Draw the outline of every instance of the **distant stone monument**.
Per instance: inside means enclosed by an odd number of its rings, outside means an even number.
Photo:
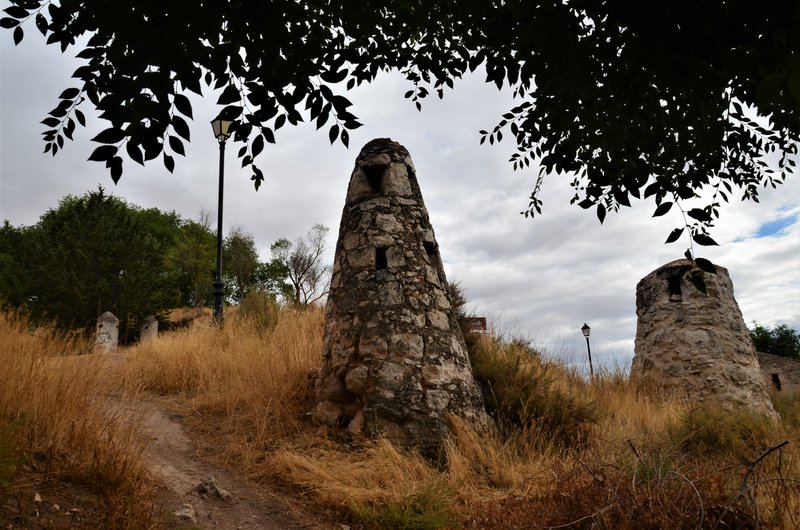
[[[326,313],[323,361],[316,383],[317,402],[313,418],[324,424],[346,428],[353,433],[382,434],[400,446],[415,447],[427,453],[434,452],[448,431],[448,415],[455,415],[477,423],[486,422],[481,391],[474,380],[462,334],[453,311],[439,250],[426,210],[409,153],[403,146],[388,139],[375,139],[366,144],[357,158],[349,185],[341,222]]]
[[[154,340],[158,338],[158,320],[153,316],[147,316],[142,322],[140,329],[140,333],[139,342],[145,342],[150,340]]]
[[[707,295],[699,291],[686,276],[697,268],[692,261],[682,259],[664,265],[641,280],[636,289],[637,329],[631,375],[636,380],[653,384],[671,393],[696,401],[715,400],[730,409],[742,407],[777,419],[766,389],[752,341],[733,293],[733,287],[727,269],[715,265],[717,274],[704,273],[704,279],[707,289]]]
[[[107,311],[98,317],[96,327],[96,348],[107,353],[117,352],[119,323],[119,319],[110,312]]]

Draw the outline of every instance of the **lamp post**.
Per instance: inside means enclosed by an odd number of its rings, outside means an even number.
[[[218,140],[220,149],[219,162],[219,184],[217,218],[217,247],[215,277],[213,284],[214,302],[213,315],[214,323],[220,326],[223,324],[223,305],[224,283],[222,282],[221,269],[222,239],[224,172],[224,160],[225,142],[230,136],[230,128],[233,122],[218,117],[211,122],[214,136]]]
[[[590,344],[589,340],[591,329],[585,322],[581,329],[582,333],[586,339],[588,356],[590,371],[590,376],[593,380],[593,369],[592,364]]]

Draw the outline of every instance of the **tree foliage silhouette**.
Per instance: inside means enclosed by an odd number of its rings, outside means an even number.
[[[635,199],[655,197],[657,217],[677,203],[703,194],[703,205],[686,210],[687,222],[670,233],[668,242],[677,240],[686,230],[698,245],[717,244],[707,233],[719,215],[719,204],[740,197],[757,201],[760,187],[780,184],[795,167],[800,127],[800,11],[797,2],[690,2],[474,0],[428,0],[424,2],[249,0],[163,4],[155,0],[121,0],[114,2],[11,0],[0,26],[12,30],[15,43],[23,38],[25,25],[32,25],[62,50],[87,41],[77,56],[87,62],[75,71],[76,85],[66,89],[44,123],[45,150],[55,154],[85,117],[81,108],[90,104],[110,126],[93,139],[99,144],[89,158],[106,164],[115,182],[121,177],[124,157],[141,164],[159,158],[170,172],[190,137],[187,121],[194,116],[187,92],[202,93],[202,83],[219,90],[220,114],[235,121],[233,138],[243,165],[250,168],[256,189],[266,177],[255,161],[284,125],[309,120],[326,131],[331,142],[349,143],[349,131],[361,126],[343,92],[373,80],[381,71],[400,70],[411,85],[406,95],[418,109],[429,94],[443,95],[464,74],[483,68],[490,83],[511,88],[519,103],[480,133],[481,144],[513,137],[516,146],[509,160],[517,169],[540,166],[525,216],[535,216],[543,211],[539,191],[546,174],[566,178],[575,191],[572,203],[595,210],[599,220]]]

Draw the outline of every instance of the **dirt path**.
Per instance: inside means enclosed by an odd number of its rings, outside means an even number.
[[[184,429],[181,415],[171,412],[167,403],[155,397],[141,395],[133,397],[110,396],[120,413],[120,420],[134,422],[137,433],[146,445],[141,460],[163,487],[160,498],[165,518],[171,528],[230,530],[247,529],[310,529],[316,527],[293,514],[288,502],[238,476],[230,470],[204,460]],[[118,366],[124,360],[120,358],[110,364]]]

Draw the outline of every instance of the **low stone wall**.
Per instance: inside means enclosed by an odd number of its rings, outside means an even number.
[[[774,388],[773,381],[773,375],[777,374],[781,384],[781,392],[792,392],[800,390],[800,361],[780,356],[762,352],[757,352],[758,360],[765,383],[768,388]]]

